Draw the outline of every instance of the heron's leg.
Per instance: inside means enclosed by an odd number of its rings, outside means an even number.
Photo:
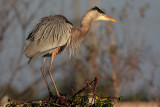
[[[44,67],[45,57],[44,57],[41,67],[41,72],[45,81],[45,83],[47,87],[50,97],[52,94],[50,89],[46,78],[44,72]]]
[[[53,83],[56,90],[57,96],[60,97],[60,95],[57,88],[53,77],[51,72],[52,64],[53,60],[56,55],[56,54],[53,50],[51,57],[51,61],[49,69],[49,74],[51,78]]]

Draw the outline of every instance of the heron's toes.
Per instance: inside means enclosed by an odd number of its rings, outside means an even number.
[[[67,101],[66,96],[67,98],[67,94],[64,94],[60,93],[60,97],[57,97],[57,99],[56,103],[61,104],[65,104]]]
[[[67,94],[64,94],[60,93],[60,98],[66,99],[65,98],[67,97]]]

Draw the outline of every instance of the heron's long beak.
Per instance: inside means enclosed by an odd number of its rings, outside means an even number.
[[[118,21],[108,16],[105,16],[106,20],[115,22],[119,22]]]

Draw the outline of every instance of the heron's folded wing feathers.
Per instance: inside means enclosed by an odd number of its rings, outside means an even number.
[[[27,45],[25,47],[24,51],[24,55],[30,58],[35,57],[33,56],[38,54],[37,53],[49,52],[47,51],[49,50],[58,47],[62,46],[67,43],[67,42],[71,35],[71,30],[73,27],[70,23],[66,22],[69,21],[63,16],[55,15],[57,16],[51,16],[42,18],[38,24],[35,27],[29,35],[27,39],[28,41]]]
[[[33,62],[42,56],[46,55],[46,54],[55,49],[57,48],[53,48],[42,52],[37,52],[34,56],[29,59],[28,64],[32,63]]]

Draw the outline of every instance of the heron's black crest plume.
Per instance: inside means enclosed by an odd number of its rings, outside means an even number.
[[[105,12],[100,9],[99,8],[95,6],[95,7],[90,10],[96,10],[100,13],[105,14]]]

